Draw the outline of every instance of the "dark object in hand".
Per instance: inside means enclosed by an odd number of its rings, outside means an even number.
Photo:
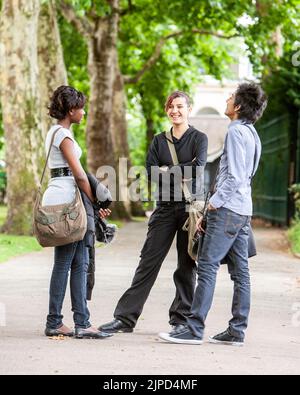
[[[113,224],[108,224],[105,220],[98,217],[97,221],[96,222],[96,230],[95,234],[96,236],[96,240],[103,243],[108,244],[112,242],[116,234],[117,228],[117,226]]]
[[[112,203],[112,201],[111,200],[101,201],[97,200],[94,204],[94,208],[99,211],[100,209],[104,209],[104,210],[108,208]]]
[[[193,241],[193,254],[198,257],[201,252],[202,247],[205,235],[205,232],[204,232],[199,230],[195,233],[195,235]],[[207,218],[208,217],[204,216],[202,221],[201,226],[202,227],[204,231],[206,230],[207,222]]]
[[[89,180],[92,191],[92,192],[95,197],[94,209],[99,211],[101,209],[106,209],[111,205],[112,201],[113,200],[110,192],[106,186],[100,182],[98,180],[95,176],[87,172],[87,176]]]

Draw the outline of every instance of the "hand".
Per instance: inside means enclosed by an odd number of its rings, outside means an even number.
[[[164,166],[160,167],[160,170],[164,172],[167,172],[169,168],[167,167],[169,166]]]
[[[209,203],[208,207],[208,211],[216,211],[217,210],[214,206]]]
[[[196,227],[199,232],[201,232],[205,233],[205,231],[202,227],[203,219],[205,217],[201,216],[198,220],[196,224]]]
[[[99,216],[101,219],[105,219],[107,217],[111,215],[111,210],[107,209],[100,209],[99,212]]]

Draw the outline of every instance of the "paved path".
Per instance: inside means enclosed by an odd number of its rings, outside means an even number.
[[[48,286],[52,264],[52,250],[26,255],[0,265],[0,331],[0,374],[176,374],[300,374],[300,261],[286,253],[281,230],[258,229],[256,235],[260,251],[259,256],[251,260],[253,292],[253,304],[246,346],[242,349],[213,345],[206,343],[202,346],[173,345],[160,342],[156,332],[168,330],[168,308],[174,295],[172,276],[176,260],[175,248],[170,252],[148,301],[134,334],[119,334],[108,340],[103,341],[70,339],[61,341],[50,340],[43,336],[43,332],[48,301]],[[146,232],[146,225],[142,223],[130,223],[120,231],[117,241],[112,246],[97,250],[97,280],[93,300],[89,305],[95,326],[111,319],[115,304],[132,279]],[[230,311],[232,286],[225,268],[221,268],[213,308],[208,318],[206,336],[225,330]],[[65,323],[72,325],[69,292],[64,305]],[[6,309],[6,327],[2,314]]]

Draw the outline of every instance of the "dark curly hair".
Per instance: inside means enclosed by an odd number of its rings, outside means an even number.
[[[86,102],[86,98],[84,94],[78,91],[74,88],[69,86],[61,86],[56,89],[52,96],[50,104],[48,108],[49,110],[49,115],[53,118],[60,120],[64,119],[72,109],[80,109],[84,107]]]
[[[267,97],[265,93],[259,85],[255,83],[251,82],[252,83],[244,83],[240,84],[235,94],[235,106],[240,106],[239,114],[239,118],[247,121],[254,124],[256,122],[262,117],[263,113],[267,106]]]

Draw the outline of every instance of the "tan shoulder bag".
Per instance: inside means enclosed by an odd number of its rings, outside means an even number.
[[[197,230],[196,225],[198,220],[203,214],[203,210],[205,202],[203,201],[193,200],[190,192],[186,183],[187,182],[182,181],[182,187],[185,199],[190,205],[189,208],[189,217],[183,227],[183,230],[188,232],[188,252],[192,259],[195,260],[197,256],[194,250],[195,236]],[[166,132],[167,141],[169,149],[171,154],[172,160],[174,165],[178,165],[179,162],[176,150],[174,145],[172,136],[171,132]]]

